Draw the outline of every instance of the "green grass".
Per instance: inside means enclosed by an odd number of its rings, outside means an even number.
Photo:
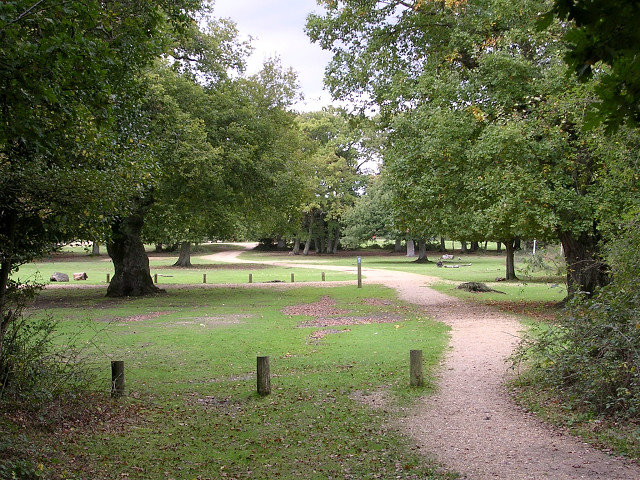
[[[85,346],[82,355],[98,367],[98,383],[108,392],[110,381],[110,360],[125,360],[128,398],[99,407],[120,420],[95,424],[90,428],[64,429],[55,436],[39,439],[42,455],[38,459],[53,478],[285,478],[363,478],[443,479],[452,477],[438,473],[409,447],[409,441],[388,425],[396,403],[431,391],[431,375],[447,342],[447,328],[424,317],[413,308],[396,300],[393,291],[372,285],[361,289],[354,287],[276,289],[238,288],[169,290],[166,294],[146,298],[107,299],[101,290],[45,290],[32,310],[37,316],[46,310],[61,321],[60,341],[63,345],[71,338]],[[329,295],[342,317],[373,318],[392,316],[393,322],[356,325],[335,325],[321,340],[310,337],[322,327],[299,327],[313,317],[283,313],[283,307],[317,302],[325,295]],[[410,349],[423,349],[428,386],[418,389],[408,388],[408,362]],[[256,357],[264,355],[270,356],[273,393],[263,398],[255,393]],[[355,398],[386,391],[390,401],[384,409],[373,409]]]
[[[104,297],[104,289],[45,289],[32,311],[37,316],[46,311],[61,321],[59,344],[83,344],[82,356],[95,366],[102,399],[110,387],[110,360],[125,360],[128,397],[117,402],[101,400],[85,404],[83,418],[74,427],[60,426],[55,434],[32,432],[27,442],[20,439],[25,429],[5,418],[0,421],[1,430],[12,433],[9,445],[18,445],[53,478],[173,478],[177,479],[208,478],[364,478],[441,479],[453,476],[437,472],[412,450],[408,440],[390,426],[402,407],[431,392],[433,371],[448,341],[447,328],[420,315],[415,309],[398,301],[390,289],[365,284],[365,288],[343,287],[277,289],[259,288],[169,288],[165,294],[141,298],[112,299]],[[289,283],[292,272],[296,282],[320,281],[321,270],[259,265],[260,261],[356,266],[356,257],[361,255],[364,269],[379,268],[418,273],[441,279],[434,287],[444,293],[496,305],[507,310],[535,316],[535,310],[565,297],[559,278],[538,272],[524,282],[495,282],[504,272],[504,257],[494,253],[457,256],[448,265],[473,264],[458,268],[438,268],[435,263],[419,264],[401,255],[378,255],[370,251],[332,256],[289,257],[286,253],[244,252],[241,256],[252,264],[232,265],[213,262],[204,256],[236,246],[210,244],[193,254],[193,269],[171,268],[178,255],[151,255],[151,270],[161,284],[201,284],[206,273],[207,283],[246,284],[250,272],[255,283],[277,280]],[[46,281],[53,271],[89,273],[87,284],[106,285],[106,274],[113,275],[113,267],[107,256],[91,257],[78,247],[51,259],[22,267],[17,275],[22,279],[38,275]],[[323,328],[298,327],[311,317],[284,314],[283,307],[317,302],[324,295],[329,295],[346,317],[392,316],[393,322],[325,327],[332,331],[318,340],[311,335]],[[408,359],[411,348],[424,350],[427,385],[421,389],[408,388]],[[256,357],[264,355],[271,358],[273,394],[263,398],[255,394]],[[454,288],[463,281],[481,281],[507,294],[470,294]],[[357,399],[384,393],[387,401],[383,409],[373,409]],[[326,280],[355,280],[355,275],[326,271]]]
[[[313,269],[278,267],[266,267],[260,264],[231,264],[211,261],[201,256],[192,256],[193,268],[172,267],[178,257],[164,255],[158,256],[150,255],[150,268],[152,276],[157,275],[158,284],[202,284],[206,274],[206,283],[225,284],[248,283],[250,273],[254,283],[278,281],[283,282],[290,282],[293,273],[295,282],[321,282],[321,272]],[[113,264],[108,256],[93,257],[82,253],[64,256],[56,255],[49,259],[24,265],[11,278],[23,280],[49,283],[49,279],[54,272],[66,273],[70,278],[70,284],[107,285],[107,273],[111,278],[114,273]],[[325,275],[326,281],[356,280],[355,274],[326,271]],[[73,281],[72,273],[86,272],[89,278],[85,281]]]

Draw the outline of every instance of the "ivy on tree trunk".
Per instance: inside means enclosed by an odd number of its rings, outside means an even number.
[[[567,267],[567,287],[569,298],[578,292],[584,292],[588,297],[592,296],[597,288],[609,284],[610,280],[607,265],[602,261],[600,253],[600,240],[599,235],[586,232],[582,232],[578,237],[568,232],[559,232],[559,238],[562,244],[565,260]]]

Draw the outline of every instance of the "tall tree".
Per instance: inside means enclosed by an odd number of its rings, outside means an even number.
[[[577,290],[590,292],[609,281],[598,253],[601,220],[593,206],[605,173],[592,141],[582,131],[584,104],[590,100],[588,96],[571,97],[577,89],[565,74],[561,24],[540,33],[533,24],[538,13],[551,5],[533,1],[471,0],[464,2],[348,1],[324,2],[326,14],[309,17],[308,30],[312,38],[335,53],[326,79],[337,97],[364,91],[390,118],[392,144],[386,154],[391,176],[395,179],[398,199],[406,205],[408,220],[432,227],[444,218],[467,218],[453,229],[509,241],[514,238],[503,229],[531,233],[541,227],[540,236],[549,230],[551,220],[564,245],[571,274],[568,278],[571,293]],[[526,143],[499,144],[509,130],[525,132]],[[497,166],[501,164],[512,169],[503,179]],[[494,192],[482,205],[478,193]],[[523,192],[503,181],[522,183]],[[446,180],[457,187],[457,193],[446,188]],[[442,210],[449,204],[453,209],[448,215]],[[497,217],[509,222],[500,228]],[[508,193],[512,200],[499,202]],[[541,174],[545,181],[535,185]],[[433,204],[436,210],[425,214]]]
[[[115,112],[124,108],[130,93],[135,91],[137,72],[164,52],[173,35],[193,22],[193,16],[202,6],[199,0],[160,0],[69,1],[62,2],[10,0],[0,3],[0,108],[3,118],[0,128],[0,179],[3,196],[0,214],[0,356],[2,338],[6,328],[6,295],[9,275],[16,267],[50,250],[51,244],[104,228],[107,213],[118,209],[117,197],[132,183],[118,181],[126,176],[137,176],[120,153],[130,147],[118,141],[126,136],[122,130],[119,138],[111,134]],[[104,196],[105,191],[114,192],[114,197]]]
[[[338,248],[343,226],[343,216],[354,203],[365,179],[360,173],[363,149],[362,142],[363,138],[362,133],[352,122],[349,116],[343,109],[329,108],[322,111],[303,114],[299,120],[303,133],[310,139],[311,157],[310,163],[313,195],[303,207],[308,227],[317,245],[317,250],[321,253],[335,253]]]

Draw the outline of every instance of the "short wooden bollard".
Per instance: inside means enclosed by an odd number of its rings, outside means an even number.
[[[111,364],[112,375],[112,379],[111,396],[115,398],[121,397],[125,395],[125,384],[124,365],[124,361],[112,361]]]
[[[203,274],[203,284],[206,284],[207,282],[207,275],[205,274]]]
[[[325,281],[326,277],[325,276],[325,272],[322,272],[321,277],[322,281]]]
[[[154,274],[154,283],[156,283],[157,285],[158,281],[158,274]]]
[[[110,283],[110,275],[108,272],[106,275],[106,283]]]
[[[362,288],[362,266],[361,257],[357,257],[357,280],[358,288]]]
[[[253,283],[253,278],[252,274],[249,274],[249,283]]]
[[[262,356],[257,358],[257,391],[259,395],[265,396],[271,393],[270,375],[269,356]]]
[[[294,283],[294,273],[291,273],[291,283]]]
[[[423,355],[422,350],[410,350],[410,386],[422,386],[424,382],[423,375]]]

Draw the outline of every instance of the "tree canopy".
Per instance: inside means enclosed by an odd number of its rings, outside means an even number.
[[[604,122],[610,132],[625,124],[636,126],[640,124],[640,60],[637,55],[640,50],[640,32],[637,25],[637,19],[640,15],[640,4],[634,0],[593,0],[586,2],[574,0],[555,0],[552,8],[543,18],[540,25],[544,28],[552,22],[554,16],[571,22],[564,38],[569,45],[565,58],[578,77],[585,80],[594,76],[598,79],[597,90],[599,101],[594,103],[596,107],[595,113],[589,124]]]

